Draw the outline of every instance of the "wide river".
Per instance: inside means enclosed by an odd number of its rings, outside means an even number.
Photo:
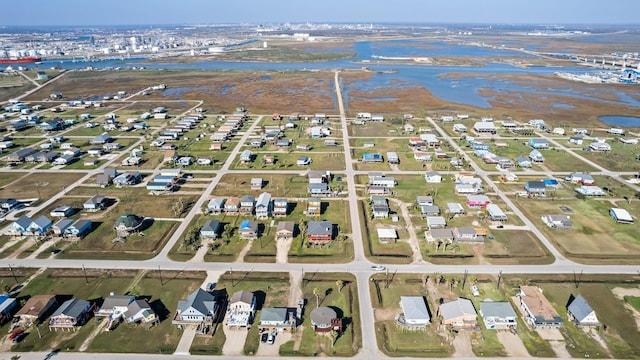
[[[481,66],[442,66],[379,64],[373,56],[398,57],[407,57],[412,56],[427,57],[448,56],[520,58],[526,59],[531,56],[523,53],[485,47],[463,45],[444,42],[428,42],[417,40],[389,40],[385,41],[366,41],[356,42],[351,49],[357,56],[347,59],[323,62],[285,62],[191,61],[187,63],[174,63],[156,62],[152,59],[130,58],[89,62],[66,60],[45,60],[40,67],[60,66],[69,69],[80,69],[90,66],[94,68],[120,68],[143,67],[149,69],[194,69],[217,70],[278,70],[359,69],[364,65],[377,73],[368,80],[354,82],[345,88],[345,95],[348,103],[349,91],[369,91],[373,89],[424,86],[435,96],[447,101],[484,108],[490,108],[489,99],[479,94],[479,89],[488,89],[500,92],[514,91],[522,93],[531,92],[562,95],[577,98],[592,98],[583,92],[579,94],[570,86],[555,88],[538,89],[533,86],[518,85],[503,77],[494,77],[493,74],[519,74],[550,75],[559,71],[577,73],[585,73],[589,69],[578,67],[536,67],[522,68],[496,62],[488,62]],[[617,102],[640,107],[640,103],[623,93],[610,88],[610,92],[618,98]],[[555,107],[572,107],[572,104],[554,104]],[[455,77],[442,76],[453,73],[459,75]],[[388,97],[393,98],[392,91]],[[602,86],[597,89],[602,92]]]

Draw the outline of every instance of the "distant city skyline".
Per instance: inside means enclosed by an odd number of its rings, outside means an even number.
[[[107,2],[93,2],[89,5],[86,0],[29,0],[28,7],[19,6],[1,20],[0,25],[6,26],[69,25],[123,25],[257,23],[311,22],[316,23],[468,23],[491,24],[640,24],[636,12],[623,10],[637,8],[637,0],[622,0],[608,4],[598,0],[450,0],[442,1],[420,0],[396,0],[392,1],[372,0],[232,0],[111,0]]]

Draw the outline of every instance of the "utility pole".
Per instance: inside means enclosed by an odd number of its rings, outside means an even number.
[[[17,284],[18,282],[17,278],[14,272],[13,268],[11,264],[9,264],[9,269],[13,278],[14,278],[15,283]]]
[[[85,284],[87,285],[89,284],[87,276],[86,270],[84,266],[84,264],[82,264],[83,274],[84,272]]]
[[[498,275],[497,289],[499,289],[501,278],[502,274],[502,270],[501,269]]]
[[[465,287],[466,282],[468,274],[468,270],[466,269],[465,268],[463,279],[462,289],[466,288]]]
[[[232,267],[230,267],[230,274],[232,286],[232,287],[236,286],[234,285],[233,272]]]
[[[158,265],[158,269],[161,283],[161,287],[162,286],[164,285],[161,271],[160,265]]]

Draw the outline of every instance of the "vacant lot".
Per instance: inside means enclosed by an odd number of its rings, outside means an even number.
[[[59,193],[74,182],[82,177],[84,174],[57,172],[53,172],[45,175],[36,173],[29,174],[21,178],[19,182],[15,182],[3,187],[0,191],[0,197],[13,198],[17,199],[38,197],[45,200]]]
[[[636,263],[640,252],[640,238],[633,225],[619,224],[614,223],[608,213],[609,209],[614,206],[626,208],[632,215],[638,216],[636,207],[631,202],[631,206],[624,201],[604,201],[603,199],[569,200],[552,201],[520,198],[515,198],[514,202],[525,214],[565,255],[574,260],[587,263],[617,264],[624,263],[631,264]],[[573,227],[569,230],[554,230],[545,225],[540,219],[542,215],[553,214],[563,214],[560,205],[571,210],[570,217]]]
[[[525,231],[495,230],[490,233],[494,241],[485,241],[483,247],[483,255],[487,260],[493,264],[547,264],[553,262],[553,257],[539,241],[533,233]]]
[[[270,113],[277,112],[285,114],[296,112],[311,114],[318,112],[336,112],[333,91],[334,72],[326,71],[309,72],[231,71],[147,70],[139,71],[123,70],[121,71],[87,71],[70,73],[58,81],[29,96],[27,100],[38,100],[46,97],[53,92],[63,93],[67,98],[91,98],[112,95],[121,90],[126,90],[131,94],[150,86],[165,83],[168,87],[163,91],[155,91],[143,99],[158,102],[162,102],[164,106],[173,101],[183,102],[189,99],[204,100],[210,113],[232,113],[237,106],[243,106],[255,113]]]

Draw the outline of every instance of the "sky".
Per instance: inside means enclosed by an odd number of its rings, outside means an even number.
[[[353,23],[397,23],[401,22],[416,23],[469,23],[502,24],[640,24],[636,11],[638,0],[619,0],[613,3],[599,0],[376,0],[133,0],[28,0],[28,8],[19,5],[11,14],[0,17],[0,26],[22,25],[135,25],[158,24],[273,23],[291,22],[334,23],[348,22]]]

